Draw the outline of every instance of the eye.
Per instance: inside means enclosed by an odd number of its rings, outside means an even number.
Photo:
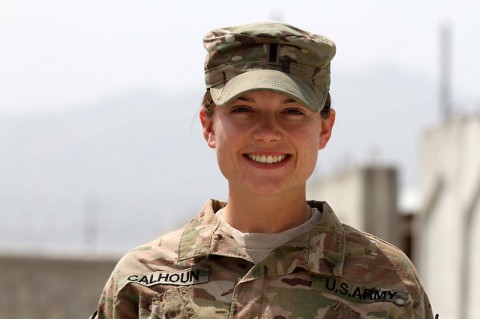
[[[283,113],[290,115],[303,115],[304,113],[305,112],[301,109],[297,108],[288,108],[283,111]]]
[[[251,109],[245,106],[236,106],[232,108],[231,112],[234,113],[244,113],[252,111],[250,110]]]

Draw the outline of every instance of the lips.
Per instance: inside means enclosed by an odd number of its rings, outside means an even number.
[[[279,163],[285,160],[288,156],[287,154],[279,155],[261,155],[251,154],[247,154],[247,157],[251,160],[258,163],[267,164],[272,164]]]

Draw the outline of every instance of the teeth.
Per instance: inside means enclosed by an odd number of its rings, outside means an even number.
[[[248,157],[252,160],[256,162],[263,163],[269,163],[267,164],[277,163],[282,161],[288,156],[286,155],[267,155],[269,156],[263,155],[253,155],[249,154]]]

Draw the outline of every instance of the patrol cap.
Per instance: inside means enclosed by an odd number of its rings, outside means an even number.
[[[330,62],[335,55],[336,49],[334,42],[325,37],[305,31],[290,25],[274,21],[269,21],[222,28],[208,32],[204,37],[203,42],[207,52],[205,63],[205,82],[216,105],[221,106],[225,105],[247,92],[257,90],[273,90],[284,94],[296,100],[315,112],[319,112],[325,104],[330,85]]]

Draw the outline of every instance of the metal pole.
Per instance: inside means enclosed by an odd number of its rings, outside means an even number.
[[[440,111],[442,116],[444,120],[448,120],[452,114],[452,102],[451,85],[452,81],[451,62],[452,58],[451,51],[451,28],[449,23],[444,23],[440,29],[440,80],[439,95]]]

